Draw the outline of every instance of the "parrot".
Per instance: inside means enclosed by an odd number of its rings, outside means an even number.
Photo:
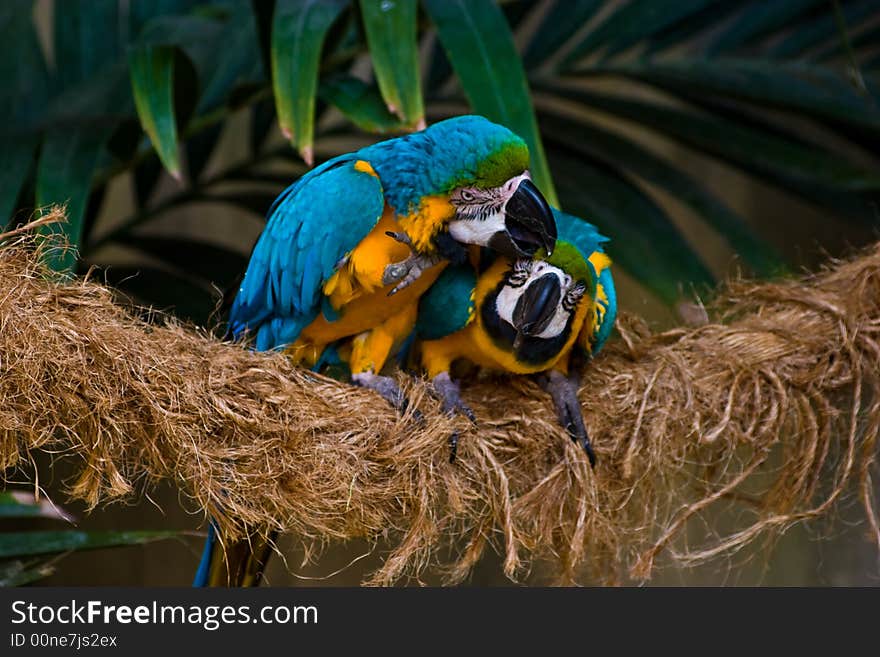
[[[379,374],[394,344],[411,334],[417,315],[417,300],[450,262],[464,262],[468,245],[483,246],[511,257],[529,257],[540,248],[552,253],[557,234],[552,209],[528,176],[529,148],[515,133],[480,116],[468,115],[440,121],[421,131],[381,142],[330,160],[299,179],[284,191],[269,210],[267,223],[254,248],[244,278],[230,312],[229,325],[233,336],[252,335],[257,350],[284,349],[297,363],[316,367],[328,345],[348,336],[356,336],[351,364],[353,383],[374,389],[399,409],[405,402],[393,380]]]
[[[611,333],[617,310],[617,298],[610,267],[611,261],[603,249],[607,239],[589,222],[554,209],[559,238],[552,254],[539,250],[532,258],[497,255],[481,272],[465,264],[447,268],[427,293],[420,298],[416,332],[418,357],[447,413],[460,413],[475,421],[473,411],[461,401],[459,384],[449,374],[454,362],[462,358],[481,368],[515,374],[536,375],[541,386],[551,394],[559,421],[573,439],[581,444],[592,466],[597,461],[586,430],[577,394],[582,364],[599,352]],[[450,460],[454,462],[457,445],[457,434],[450,439]]]
[[[380,374],[390,353],[414,331],[420,298],[450,262],[465,262],[470,248],[484,247],[511,257],[529,257],[540,250],[552,253],[556,242],[556,225],[551,208],[529,176],[529,149],[523,140],[507,128],[475,115],[465,115],[438,122],[421,131],[383,141],[329,160],[292,183],[272,204],[229,312],[228,328],[231,338],[251,340],[256,351],[282,350],[297,363],[318,370],[334,344],[349,338],[352,345],[350,365],[352,383],[374,390],[402,412],[409,405],[392,378]],[[213,520],[194,584],[258,583],[261,569],[269,553],[269,543],[256,537],[226,546],[225,557],[218,556],[218,533]]]

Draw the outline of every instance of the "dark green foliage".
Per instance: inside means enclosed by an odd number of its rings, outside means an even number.
[[[10,530],[11,524],[41,518],[69,522],[73,519],[64,511],[47,500],[36,502],[31,494],[21,491],[1,491],[0,496],[0,586],[20,586],[40,580],[52,574],[55,562],[65,554],[76,551],[141,544],[179,535],[173,531],[80,531],[68,529],[56,530]]]
[[[732,210],[727,201],[641,136],[645,133],[728,165],[836,216],[877,223],[880,171],[874,156],[880,143],[876,40],[879,6],[869,0],[776,0],[686,0],[670,3],[653,0],[434,1],[332,0],[163,0],[159,1],[71,0],[57,3],[51,33],[55,67],[48,67],[34,28],[32,0],[0,2],[0,36],[11,56],[0,62],[0,217],[21,222],[35,205],[66,201],[71,220],[64,230],[87,264],[101,264],[102,245],[118,244],[150,261],[150,267],[112,267],[106,277],[137,298],[204,323],[221,289],[235,284],[251,244],[233,252],[216,244],[207,218],[201,236],[157,237],[151,225],[186,204],[230,204],[262,217],[276,194],[304,169],[294,150],[321,160],[335,154],[324,139],[344,137],[354,146],[413,128],[426,110],[431,121],[469,109],[509,126],[530,145],[533,177],[551,200],[592,220],[611,240],[608,249],[618,264],[670,304],[691,287],[714,282],[689,238],[682,234],[656,196],[658,189],[683,203],[728,243],[753,274],[770,275],[786,269],[772,245]],[[216,173],[209,165],[231,113],[245,106],[249,116],[250,157]],[[109,180],[130,170],[135,211],[97,235],[95,218]],[[161,194],[161,165],[186,181]],[[281,144],[271,127],[280,122],[293,144]],[[339,109],[345,122],[324,121],[328,107]],[[57,265],[74,266],[72,254]],[[356,65],[368,54],[371,66]]]

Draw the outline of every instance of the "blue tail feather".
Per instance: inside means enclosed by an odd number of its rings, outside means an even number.
[[[216,542],[216,529],[213,519],[209,524],[207,537],[201,558],[193,583],[193,587],[206,587],[208,584],[213,549]]]

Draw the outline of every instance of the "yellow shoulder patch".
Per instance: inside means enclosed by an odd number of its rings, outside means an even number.
[[[595,269],[597,276],[601,274],[606,268],[610,267],[611,261],[607,254],[595,250],[589,257],[588,259]]]
[[[359,172],[366,173],[374,177],[378,178],[378,175],[370,164],[370,163],[364,160],[357,160],[354,165],[354,169]]]
[[[455,209],[448,197],[440,195],[430,195],[422,198],[417,210],[413,214],[397,218],[400,224],[411,239],[418,250],[428,252],[433,248],[431,240],[455,214]]]

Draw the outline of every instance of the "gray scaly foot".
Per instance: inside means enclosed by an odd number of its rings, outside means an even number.
[[[452,380],[448,372],[443,372],[434,377],[432,384],[435,392],[441,400],[443,409],[447,414],[452,415],[459,413],[464,415],[476,425],[476,417],[474,413],[462,400],[460,396],[460,388],[458,383]],[[458,432],[454,432],[449,438],[450,456],[450,463],[455,461],[459,437]]]
[[[427,270],[440,262],[440,257],[436,255],[421,254],[416,251],[409,236],[403,232],[386,231],[386,235],[409,247],[412,253],[405,260],[387,265],[384,271],[382,281],[383,285],[398,284],[388,292],[388,296],[392,296],[412,284]]]
[[[596,457],[589,439],[583,418],[580,403],[577,397],[578,386],[577,381],[568,378],[560,372],[553,370],[540,376],[538,381],[542,388],[552,396],[557,413],[558,420],[574,441],[580,443],[588,457],[591,467],[595,467]]]
[[[351,377],[354,384],[363,387],[376,391],[381,396],[396,409],[402,413],[405,413],[411,404],[398,385],[395,380],[390,377],[375,374],[371,372],[353,373]],[[420,411],[413,409],[413,418],[420,423],[424,423],[424,418]]]

